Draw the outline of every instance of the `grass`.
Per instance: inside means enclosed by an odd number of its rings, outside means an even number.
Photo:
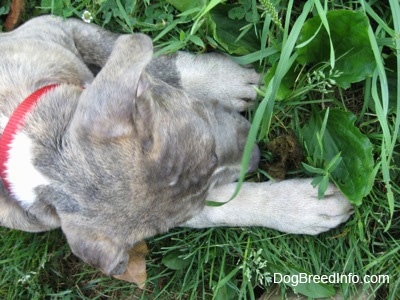
[[[229,12],[241,29],[230,26],[226,32],[233,34],[234,43],[216,32],[224,26],[216,13],[220,1],[197,1],[204,6],[190,6],[191,1],[149,1],[137,2],[120,0],[110,1],[56,1],[44,0],[27,2],[25,20],[42,13],[52,13],[68,17],[80,17],[85,9],[91,12],[94,22],[116,32],[142,31],[153,37],[159,54],[185,49],[198,53],[214,49],[235,54],[242,63],[253,63],[261,72],[276,66],[273,79],[268,81],[261,92],[257,111],[248,113],[253,125],[248,144],[258,141],[262,149],[263,159],[260,170],[245,180],[265,180],[269,175],[264,167],[273,156],[265,145],[275,137],[291,131],[301,137],[301,129],[314,111],[328,107],[351,111],[356,115],[356,126],[372,143],[376,174],[372,189],[357,208],[350,221],[336,229],[316,237],[288,235],[264,228],[221,228],[201,230],[177,229],[149,240],[148,283],[144,292],[132,285],[102,276],[100,272],[82,263],[72,255],[60,231],[32,235],[0,228],[0,299],[259,299],[265,293],[276,290],[282,297],[292,289],[289,284],[281,284],[277,287],[271,283],[273,272],[295,274],[299,272],[322,275],[329,275],[334,273],[364,275],[389,275],[390,283],[365,284],[364,289],[372,288],[378,299],[398,299],[400,295],[400,184],[400,75],[400,10],[398,1],[310,1],[300,4],[296,1],[272,1],[272,7],[265,1],[241,1],[236,10]],[[375,73],[346,89],[335,86],[324,92],[319,85],[305,80],[315,66],[301,69],[296,60],[296,43],[306,20],[315,14],[326,20],[326,12],[341,9],[364,12],[368,19],[368,37],[376,64]],[[352,299],[356,293],[358,286],[352,283],[341,282],[324,286],[313,284],[297,286],[297,291],[311,290],[311,294],[319,290],[340,290],[346,299]],[[307,176],[305,169],[299,168],[289,172],[288,176]],[[0,27],[4,19],[4,14],[9,1],[2,1]],[[282,94],[283,88],[290,80],[294,85],[290,86],[291,93]],[[324,63],[329,66],[336,61],[314,63],[317,69]],[[312,155],[305,149],[305,161],[312,161]],[[255,35],[255,39],[245,40],[248,35]],[[244,38],[234,41],[240,34]]]

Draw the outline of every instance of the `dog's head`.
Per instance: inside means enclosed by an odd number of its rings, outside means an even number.
[[[101,269],[107,274],[121,274],[125,270],[128,259],[128,250],[138,241],[178,225],[188,219],[202,208],[208,190],[212,185],[231,180],[238,175],[243,150],[250,124],[233,109],[221,105],[218,101],[205,103],[192,98],[187,93],[150,76],[145,70],[152,57],[152,45],[149,37],[139,35],[120,37],[107,63],[89,87],[84,90],[66,135],[63,139],[60,182],[54,187],[54,205],[60,218],[62,228],[74,253],[87,262]],[[258,163],[258,153],[255,149],[252,165]]]

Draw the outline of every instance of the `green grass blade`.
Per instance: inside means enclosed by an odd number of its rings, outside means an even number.
[[[277,91],[283,78],[294,62],[297,54],[292,54],[302,27],[313,6],[313,0],[308,0],[304,6],[302,12],[295,22],[285,44],[282,47],[282,52],[277,67],[276,72],[273,78],[267,86],[264,98],[261,102],[255,113],[246,143],[242,160],[241,171],[239,177],[238,183],[234,192],[230,199],[235,198],[239,191],[244,180],[249,163],[253,147],[256,141],[261,122],[266,120],[267,125],[265,135],[269,130],[270,125],[272,118],[273,108]]]
[[[382,173],[387,192],[386,193],[388,200],[390,215],[393,216],[394,210],[394,197],[392,189],[389,167],[390,165],[390,158],[394,149],[394,144],[390,132],[387,117],[389,102],[389,98],[388,83],[383,61],[382,60],[381,52],[379,48],[372,28],[369,25],[368,32],[376,63],[376,70],[374,73],[372,80],[371,94],[374,101],[376,112],[383,134],[381,149],[381,156],[380,158],[382,163],[381,168]],[[389,222],[386,228],[390,227],[390,222]],[[379,92],[378,89],[378,80],[379,82]]]
[[[322,6],[320,2],[320,0],[315,0],[314,3],[317,10],[318,14],[321,19],[321,21],[326,30],[329,37],[330,49],[330,63],[331,69],[334,69],[335,65],[335,53],[333,45],[331,38],[330,30],[328,21],[326,15],[326,11]]]
[[[133,32],[131,23],[130,18],[127,13],[120,0],[116,0],[116,3],[120,12],[121,12],[123,18],[126,24],[125,28],[129,29],[130,32]]]
[[[396,140],[400,138],[399,136],[400,124],[400,5],[398,0],[391,0],[389,1],[393,17],[394,31],[398,34],[393,36],[395,45],[397,61],[397,101],[396,118],[392,140],[393,148],[396,143]],[[392,152],[388,154],[391,159],[392,156]]]
[[[392,36],[394,36],[395,33],[393,29],[391,29],[385,21],[381,19],[377,13],[375,13],[375,12],[368,3],[364,1],[360,1],[366,13],[372,17],[386,32]]]
[[[211,0],[208,4],[208,5],[203,8],[198,14],[195,18],[195,22],[194,22],[190,33],[191,35],[195,35],[200,26],[202,18],[214,8],[214,7],[223,2],[223,0]]]
[[[261,60],[278,52],[279,51],[275,48],[269,47],[271,48],[265,48],[261,50],[245,55],[238,57],[232,57],[233,60],[240,64],[245,65],[253,63],[257,61],[261,61]]]

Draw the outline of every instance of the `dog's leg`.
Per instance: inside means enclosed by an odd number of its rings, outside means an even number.
[[[182,88],[188,93],[201,100],[217,100],[228,106],[234,107],[237,111],[242,111],[248,108],[257,95],[254,86],[259,83],[260,75],[250,68],[245,68],[232,61],[229,57],[215,53],[196,55],[184,52],[178,52],[174,54],[161,56],[152,60],[147,69],[151,75],[164,81],[175,87]],[[62,46],[69,48],[74,52],[78,51],[84,62],[96,73],[104,66],[109,57],[120,34],[109,32],[94,24],[88,24],[76,19],[69,19],[65,20],[52,16],[44,16],[30,20],[30,24],[34,26],[36,31],[45,39],[49,26],[54,30],[59,30],[58,36],[67,34],[71,41],[61,40]]]
[[[113,33],[105,30],[97,25],[84,23],[82,21],[75,19],[68,19],[64,21],[64,28],[66,28],[72,36],[75,46],[85,63],[90,66],[97,66],[99,69],[103,67],[108,59],[114,47],[116,41],[120,34]]]
[[[49,211],[46,216],[43,220],[36,219],[35,215],[23,209],[14,201],[8,199],[0,195],[0,226],[15,229],[31,232],[39,232],[49,230],[55,228],[59,226],[59,220],[57,216],[53,213]],[[44,215],[44,212],[42,211],[41,215]]]
[[[87,65],[92,66],[103,67],[111,53],[117,39],[120,35],[105,30],[99,26],[92,24],[88,24],[78,19],[65,19],[55,16],[47,15],[31,19],[16,30],[21,37],[28,36],[44,40],[51,40],[70,50],[78,56],[82,58]]]
[[[218,207],[206,206],[202,212],[180,226],[199,228],[221,226],[258,226],[272,228],[284,232],[298,234],[308,234],[315,235],[333,228],[346,221],[352,213],[352,206],[333,185],[329,186],[324,199],[317,200],[317,190],[310,185],[311,179],[293,179],[279,182],[244,183],[237,197],[228,203]],[[236,187],[236,182],[212,189],[207,199],[211,201],[222,202],[227,201],[233,193]]]
[[[233,61],[228,57],[221,54],[211,53],[199,55],[195,55],[184,52],[179,52],[171,55],[161,56],[154,59],[148,67],[151,74],[178,88],[182,88],[189,94],[201,100],[218,100],[227,106],[232,107],[238,111],[243,111],[252,105],[252,101],[256,98],[257,94],[254,87],[259,83],[260,75],[250,68],[246,68],[239,65]]]

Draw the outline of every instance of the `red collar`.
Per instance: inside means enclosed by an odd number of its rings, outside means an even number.
[[[10,144],[12,143],[14,136],[23,125],[24,125],[25,117],[29,111],[33,108],[43,95],[58,86],[58,84],[54,84],[45,86],[37,90],[27,97],[16,109],[11,116],[0,138],[0,176],[6,189],[10,192],[10,184],[7,179],[7,170],[8,152],[10,149]]]

